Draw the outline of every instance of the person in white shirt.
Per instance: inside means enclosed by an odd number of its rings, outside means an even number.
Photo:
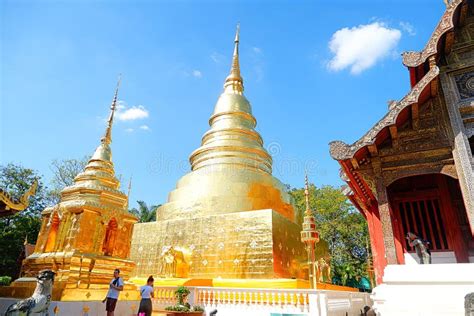
[[[138,314],[138,316],[143,316],[141,315],[150,316],[152,315],[152,305],[151,298],[154,298],[154,293],[153,284],[154,280],[153,276],[150,276],[147,280],[147,284],[141,287],[140,290],[141,299]]]
[[[120,274],[120,270],[115,268],[114,273],[114,278],[111,280],[106,298],[101,302],[106,302],[106,306],[107,316],[114,316],[114,312],[120,291],[122,291],[124,286],[124,283],[122,279],[119,275]]]

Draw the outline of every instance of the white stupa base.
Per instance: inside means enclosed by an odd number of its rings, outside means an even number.
[[[450,264],[441,264],[421,265],[417,264],[395,265],[389,265],[385,268],[384,273],[383,283],[375,288],[374,288],[372,296],[374,303],[373,307],[377,315],[388,316],[394,315],[427,316],[453,316],[457,315],[461,316],[465,316],[464,299],[467,294],[474,292],[474,264],[468,263],[461,264],[454,263]]]

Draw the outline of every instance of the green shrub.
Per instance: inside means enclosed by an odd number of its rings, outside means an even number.
[[[187,312],[204,312],[204,308],[200,306],[195,306],[191,307],[189,303],[186,302],[187,298],[190,293],[189,289],[183,286],[179,286],[175,292],[175,297],[178,301],[176,305],[168,306],[164,309],[168,311]]]
[[[0,276],[0,286],[6,286],[10,285],[12,278],[9,276]]]
[[[204,312],[205,310],[204,308],[198,305],[196,305],[192,307],[190,311],[195,312]]]
[[[170,311],[189,312],[190,310],[187,306],[181,305],[174,305],[172,306],[168,306],[164,309]]]

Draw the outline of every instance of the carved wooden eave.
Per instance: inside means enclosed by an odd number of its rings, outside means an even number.
[[[24,210],[28,207],[29,203],[29,197],[35,194],[37,189],[38,183],[35,179],[35,181],[26,193],[18,199],[15,199],[6,192],[0,189],[0,217],[10,216],[16,213]]]
[[[392,103],[388,113],[378,122],[360,139],[351,145],[349,145],[341,141],[334,141],[330,143],[330,154],[332,158],[338,161],[352,159],[357,163],[357,159],[353,159],[356,153],[366,147],[369,152],[374,153],[377,151],[376,145],[376,141],[379,135],[385,130],[389,129],[392,137],[396,134],[396,127],[394,132],[399,114],[408,107],[419,103],[420,98],[424,92],[431,88],[432,82],[436,79],[439,74],[439,69],[437,66],[433,66],[430,70],[401,101]]]
[[[418,52],[411,51],[403,53],[403,64],[408,67],[417,67],[421,65],[427,61],[429,57],[433,56],[438,54],[438,50],[442,49],[440,42],[443,36],[454,28],[455,24],[455,16],[462,4],[468,2],[465,0],[452,0],[447,6],[446,10],[437,26],[431,36],[428,42],[425,47],[422,51]]]

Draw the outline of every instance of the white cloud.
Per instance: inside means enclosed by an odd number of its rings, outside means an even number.
[[[127,106],[125,101],[119,100],[118,99],[116,107],[117,111],[124,110]]]
[[[330,70],[339,71],[350,67],[351,74],[358,74],[373,66],[379,61],[393,53],[401,37],[401,31],[397,29],[387,27],[384,23],[378,22],[374,22],[366,25],[361,25],[350,28],[344,28],[339,30],[334,33],[329,43],[329,47],[334,56],[327,65]]]
[[[148,125],[141,125],[139,128],[146,131],[150,131],[150,129]]]
[[[402,30],[406,32],[407,34],[411,36],[415,36],[416,35],[416,31],[413,25],[408,22],[401,21],[399,24]]]
[[[142,119],[146,118],[150,115],[148,111],[145,107],[141,105],[135,106],[128,108],[124,105],[125,103],[120,104],[117,108],[116,116],[118,120],[124,121],[128,121]]]
[[[198,70],[194,70],[193,69],[192,74],[195,78],[202,78],[202,72]]]
[[[222,63],[223,59],[224,61],[224,56],[222,54],[215,52],[213,52],[210,56],[210,57],[214,62],[215,63],[217,64]]]
[[[125,130],[125,131],[130,133],[134,131],[134,129],[132,128],[128,128],[126,129]]]
[[[257,47],[252,47],[252,51],[256,54],[262,54],[263,52],[261,48]]]

